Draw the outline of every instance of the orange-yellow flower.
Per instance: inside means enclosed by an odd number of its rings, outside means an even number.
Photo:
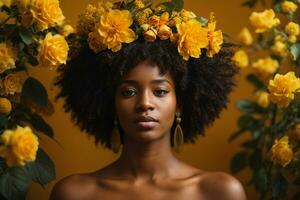
[[[260,59],[256,61],[252,64],[252,68],[255,75],[258,76],[259,79],[263,80],[267,79],[272,75],[275,73],[279,66],[279,64],[277,60],[273,59],[270,57],[265,57],[267,58]]]
[[[251,34],[248,28],[243,28],[239,34],[238,37],[238,41],[243,44],[246,45],[251,45],[253,43],[253,39]]]
[[[272,157],[273,162],[279,164],[284,167],[288,165],[292,160],[293,156],[293,152],[289,144],[289,140],[288,136],[284,136],[279,140],[280,141],[276,140],[271,149]]]
[[[250,22],[252,26],[256,28],[256,33],[262,33],[270,29],[274,26],[278,26],[276,25],[280,24],[280,20],[277,18],[275,18],[275,14],[273,10],[271,9],[260,12],[253,12],[250,17]]]
[[[135,40],[135,33],[132,29],[128,28],[132,25],[133,21],[128,10],[119,10],[115,9],[108,12],[102,15],[100,21],[97,26],[96,29],[101,37],[102,43],[114,52],[115,52],[119,51],[122,47],[122,43],[129,43]]]
[[[26,162],[33,161],[35,160],[39,142],[37,137],[28,126],[26,127],[22,127],[18,126],[15,130],[5,130],[1,136],[1,140],[2,144],[0,147],[0,156],[4,158],[5,158],[6,162],[8,166],[24,166]]]
[[[244,68],[248,66],[249,62],[248,56],[246,52],[243,50],[238,50],[238,52],[237,50],[232,58],[232,60],[237,67]]]
[[[192,19],[188,21],[181,24],[177,24],[178,38],[178,52],[183,56],[184,60],[188,60],[190,56],[195,58],[199,58],[201,54],[201,48],[207,48],[209,43],[208,36],[208,29],[201,27],[201,24],[196,19]]]
[[[296,77],[294,72],[288,72],[288,73],[284,75],[278,74],[275,75],[274,79],[269,81],[268,89],[270,92],[270,97],[271,101],[275,103],[280,107],[287,107],[289,104],[294,98],[294,94],[300,87],[300,79]]]
[[[256,101],[258,104],[259,105],[262,107],[266,108],[268,107],[270,102],[269,93],[264,91],[259,91],[257,92],[256,93]]]
[[[221,30],[215,31],[216,26],[216,22],[214,18],[213,14],[211,14],[210,21],[208,24],[208,37],[209,43],[207,51],[207,56],[209,57],[213,57],[213,55],[219,52],[221,48],[221,46],[223,42],[223,36]]]
[[[281,3],[281,8],[283,12],[289,13],[293,13],[297,10],[298,6],[294,3],[290,1],[285,1]]]

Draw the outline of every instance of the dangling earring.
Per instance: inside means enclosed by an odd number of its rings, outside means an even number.
[[[181,120],[180,113],[177,113],[175,114],[176,118],[176,125],[174,133],[173,140],[174,149],[177,153],[178,151],[179,153],[180,147],[183,143],[184,142],[184,138],[181,126],[180,125]]]
[[[110,145],[114,153],[118,153],[120,149],[121,145],[121,139],[117,120],[114,120],[114,129],[113,127],[110,143]]]

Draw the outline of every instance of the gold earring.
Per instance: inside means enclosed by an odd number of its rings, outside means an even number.
[[[118,153],[120,149],[121,145],[121,139],[117,120],[115,120],[114,123],[114,129],[113,127],[110,143],[110,145],[114,153]]]
[[[180,113],[176,113],[175,116],[176,114],[176,125],[173,138],[174,149],[177,153],[178,152],[180,151],[180,147],[183,143],[184,142],[184,138],[182,129],[180,125],[181,120]]]

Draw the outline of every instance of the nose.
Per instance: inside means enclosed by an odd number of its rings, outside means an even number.
[[[150,92],[148,91],[143,91],[138,97],[137,102],[137,106],[136,104],[137,111],[141,112],[144,111],[153,110],[154,108],[154,106],[152,96]]]

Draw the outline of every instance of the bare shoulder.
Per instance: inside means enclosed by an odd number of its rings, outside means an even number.
[[[201,192],[206,195],[208,199],[213,199],[232,200],[246,200],[246,197],[245,192],[241,183],[234,177],[226,173],[222,172],[207,172],[203,174],[202,173],[202,178],[200,180],[199,184]]]
[[[66,177],[57,182],[54,186],[51,192],[49,200],[67,200],[82,199],[87,197],[95,189],[95,185],[96,185],[93,180],[86,175],[82,174],[75,174]]]

